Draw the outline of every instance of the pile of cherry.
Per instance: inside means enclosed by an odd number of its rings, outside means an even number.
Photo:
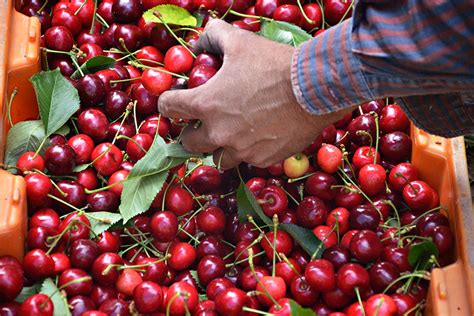
[[[187,46],[196,43],[202,28],[192,30],[145,22],[142,16],[143,10],[165,3],[177,5],[207,20],[224,15],[234,26],[253,31],[259,31],[259,21],[254,15],[294,23],[315,34],[350,15],[351,3],[337,0],[303,4],[304,18],[297,2],[275,0],[148,0],[60,1],[25,0],[21,5],[22,13],[38,16],[41,22],[46,65],[50,69],[58,68],[79,91],[81,107],[67,136],[53,135],[43,156],[28,151],[20,157],[16,167],[25,175],[30,216],[27,239],[27,252],[22,263],[9,256],[0,257],[0,310],[3,315],[54,315],[53,294],[66,296],[72,315],[291,315],[298,315],[293,302],[312,310],[318,315],[415,315],[423,310],[431,268],[450,263],[454,239],[447,217],[439,206],[438,193],[419,178],[418,171],[409,161],[411,154],[408,119],[398,106],[382,100],[369,102],[325,129],[306,150],[266,169],[243,164],[238,169],[223,171],[196,158],[172,169],[166,184],[146,213],[96,236],[91,231],[91,224],[84,212],[117,211],[124,182],[136,162],[145,155],[157,133],[168,142],[178,139],[186,121],[161,117],[157,111],[157,100],[162,91],[195,87],[203,84],[217,72],[221,64],[220,57],[205,53],[194,56]],[[273,220],[274,225],[261,225],[255,217],[239,222],[236,190],[242,178],[266,215]],[[309,255],[290,234],[279,228],[278,223],[294,224],[311,230],[322,243],[315,253]],[[74,79],[68,78],[88,59],[101,55],[117,59],[112,67]],[[60,293],[32,295],[20,303],[14,301],[23,289],[46,279],[54,279]],[[409,255],[413,246],[430,240],[438,250],[422,265],[410,266]],[[89,168],[74,173],[75,166],[89,164]]]

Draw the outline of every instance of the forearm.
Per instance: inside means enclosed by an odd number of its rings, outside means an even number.
[[[353,20],[345,22],[328,30],[297,49],[293,57],[292,80],[295,93],[300,104],[313,114],[327,113],[385,96],[406,97],[411,102],[401,102],[412,119],[422,127],[434,126],[445,112],[455,113],[452,121],[457,123],[446,129],[431,128],[432,132],[448,136],[457,135],[467,130],[462,128],[463,124],[472,125],[472,107],[465,106],[463,102],[456,103],[459,97],[438,94],[466,92],[474,89],[472,54],[473,47],[471,34],[474,26],[470,27],[471,19],[464,24],[460,23],[465,16],[455,16],[461,8],[455,8],[447,1],[443,4],[432,5],[431,11],[423,7],[425,2],[412,0],[407,3],[392,3],[375,6],[365,3],[357,5]],[[440,27],[445,31],[436,33]],[[449,12],[440,13],[443,8]],[[423,95],[432,95],[425,99]],[[434,115],[438,117],[426,118]]]

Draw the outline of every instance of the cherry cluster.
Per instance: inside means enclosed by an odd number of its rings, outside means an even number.
[[[243,164],[232,170],[223,171],[199,158],[193,158],[171,169],[165,184],[147,212],[95,235],[92,220],[107,225],[107,219],[89,217],[91,212],[117,212],[124,183],[136,162],[145,156],[156,136],[175,143],[187,121],[162,117],[157,111],[158,96],[166,90],[192,88],[202,85],[217,72],[222,63],[221,57],[206,53],[195,56],[190,48],[199,38],[203,28],[189,28],[144,21],[143,11],[161,4],[172,4],[192,12],[205,23],[211,18],[223,17],[237,27],[256,32],[260,30],[260,21],[272,19],[295,24],[314,35],[350,16],[353,3],[340,0],[326,0],[314,3],[274,0],[105,0],[100,2],[77,0],[54,1],[26,0],[21,4],[20,11],[41,20],[45,68],[60,70],[79,92],[81,107],[70,122],[71,132],[65,136],[53,134],[43,154],[28,151],[22,154],[15,167],[25,177],[29,210],[27,252],[21,263],[13,257],[0,256],[0,311],[8,315],[52,315],[58,307],[52,303],[59,296],[66,298],[71,314],[91,316],[112,315],[299,315],[295,308],[308,308],[318,315],[415,315],[423,310],[431,268],[447,265],[452,259],[454,237],[436,191],[419,177],[417,168],[410,163],[411,145],[409,119],[391,99],[370,101],[325,129],[305,151],[265,169]],[[259,218],[241,215],[236,191],[243,182],[258,206],[272,224],[262,224]],[[304,238],[286,231],[280,224],[291,224],[313,233],[319,243],[314,252],[308,253]],[[16,303],[22,290],[41,283],[48,278],[56,279],[57,292],[32,294]],[[95,56],[107,56],[116,60],[112,67],[85,74],[83,64]],[[435,246],[431,253],[416,253],[414,249],[425,242]]]

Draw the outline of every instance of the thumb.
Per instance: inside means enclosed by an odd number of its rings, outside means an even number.
[[[200,53],[204,51],[220,55],[224,54],[229,47],[228,47],[232,40],[232,34],[239,30],[238,29],[227,23],[219,19],[212,19],[207,23],[205,27],[204,32],[200,37],[194,48],[195,53]]]
[[[200,119],[199,105],[196,101],[196,93],[195,89],[189,90],[174,90],[166,91],[158,97],[158,110],[163,116],[171,118],[192,119]]]

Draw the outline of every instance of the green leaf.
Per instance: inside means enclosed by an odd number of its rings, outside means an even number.
[[[311,35],[299,27],[295,25],[286,22],[276,21],[261,21],[261,28],[259,34],[264,37],[277,42],[290,45],[295,47],[308,40],[312,38]]]
[[[91,164],[82,164],[75,166],[73,170],[73,172],[80,172],[85,170],[91,166]]]
[[[312,310],[308,308],[304,308],[298,304],[293,300],[290,300],[290,304],[291,316],[316,316],[315,312]]]
[[[80,104],[79,96],[78,92],[66,78],[60,73],[59,68],[51,71],[43,71],[36,74],[30,78],[34,88],[39,107],[40,116],[44,126],[46,137],[54,133],[62,127],[79,108]]]
[[[324,249],[324,245],[321,240],[318,239],[311,230],[298,226],[294,224],[279,224],[280,228],[284,230],[293,237],[294,240],[311,256],[316,253],[316,258],[320,258]]]
[[[54,309],[53,316],[70,316],[71,314],[68,305],[67,299],[58,289],[56,285],[52,279],[48,278],[43,281],[40,292],[50,297],[54,305]]]
[[[192,14],[196,19],[196,21],[197,21],[195,26],[197,27],[201,27],[203,24],[204,19],[204,15],[199,13],[199,11],[197,11]]]
[[[46,136],[44,130],[43,124],[41,120],[34,120],[30,121],[24,121],[16,124],[9,130],[7,138],[4,163],[7,165],[15,166],[18,159],[24,152],[31,151],[35,152],[43,140]],[[70,132],[68,126],[65,125],[55,132],[62,135],[66,135]],[[42,148],[39,154],[43,154],[44,150],[49,146],[47,142]]]
[[[143,15],[145,22],[165,23],[173,25],[184,26],[196,27],[198,23],[196,18],[187,11],[187,10],[175,5],[163,4],[154,7],[146,11]],[[161,19],[156,16],[157,13],[161,18]]]
[[[20,294],[16,297],[15,301],[19,303],[21,303],[31,296],[38,293],[40,289],[40,284],[38,284],[36,283],[31,286],[27,287],[23,287],[23,288]]]
[[[433,255],[438,258],[439,253],[438,249],[435,244],[431,241],[425,241],[414,245],[410,247],[408,258],[408,262],[413,268],[417,265],[422,268],[428,261],[431,257]]]
[[[196,154],[186,152],[180,144],[166,144],[161,137],[156,137],[152,145],[145,156],[137,162],[130,172],[127,179],[124,183],[119,210],[123,217],[125,223],[131,218],[148,210],[154,199],[161,189],[168,176],[169,169],[184,162],[189,158],[196,157]]]
[[[211,167],[216,167],[216,166],[213,159],[213,155],[209,155],[202,158],[202,162],[204,165],[213,166]]]
[[[258,224],[264,223],[268,225],[273,225],[272,220],[266,216],[255,198],[253,194],[242,181],[236,193],[237,200],[239,221],[243,222],[247,222],[248,216],[252,216]]]
[[[85,63],[81,65],[81,69],[84,74],[89,74],[94,73],[100,70],[108,69],[114,66],[116,60],[110,57],[104,56],[95,56],[86,61]],[[76,80],[81,78],[81,74],[77,69],[71,76],[72,79],[76,79]]]
[[[88,218],[91,224],[91,230],[93,234],[98,235],[107,230],[121,220],[122,220],[122,216],[118,213],[104,212],[90,212],[85,214]]]
[[[206,288],[202,286],[201,282],[200,281],[196,270],[191,270],[189,271],[191,275],[191,276],[197,284],[199,288],[205,292],[205,290]]]

